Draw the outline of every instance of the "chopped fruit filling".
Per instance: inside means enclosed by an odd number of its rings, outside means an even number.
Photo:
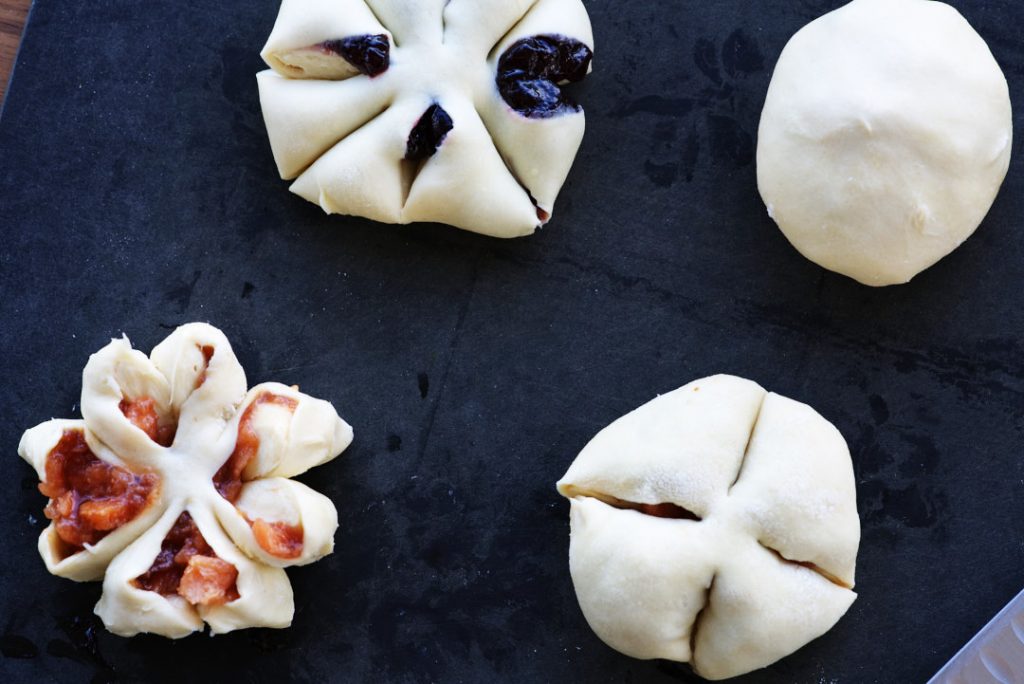
[[[247,466],[259,453],[260,439],[252,424],[254,412],[262,405],[267,403],[280,405],[294,411],[299,402],[291,398],[264,392],[255,398],[248,406],[240,419],[236,444],[232,454],[214,476],[213,480],[217,490],[224,498],[233,503],[238,500],[243,482],[242,474]]]
[[[261,519],[249,521],[255,538],[260,547],[269,554],[284,559],[291,559],[298,558],[303,551],[304,531],[302,525],[291,525],[281,522],[268,522]]]
[[[343,39],[325,41],[318,46],[326,51],[341,56],[361,73],[373,77],[380,75],[388,69],[390,64],[390,43],[387,35],[383,34],[355,36]]]
[[[146,591],[153,591],[165,596],[180,595],[194,605],[215,606],[235,600],[239,597],[236,585],[237,569],[231,564],[218,558],[194,522],[187,510],[181,514],[163,541],[160,552],[147,572],[134,580],[135,586]]]
[[[408,138],[405,159],[411,161],[421,161],[429,158],[434,154],[447,135],[453,128],[453,122],[450,116],[442,107],[435,103],[426,110],[412,130]]]
[[[166,447],[173,443],[175,432],[175,427],[171,425],[161,425],[156,408],[156,402],[150,397],[141,397],[137,399],[122,399],[119,406],[122,413],[127,417],[129,421],[148,435],[156,443]]]
[[[40,492],[51,499],[45,510],[45,515],[54,522],[57,534],[65,546],[66,556],[82,550],[86,544],[96,544],[109,533],[135,518],[147,505],[157,486],[158,477],[148,473],[137,475],[127,470],[107,463],[97,458],[90,449],[81,430],[66,430],[58,443],[48,454],[46,462],[46,481],[39,485]]]
[[[194,605],[216,606],[221,605],[237,598],[236,584],[238,573],[233,565],[219,558],[202,555],[195,555],[190,558],[179,585],[177,593]]]
[[[213,357],[215,350],[211,345],[200,346],[200,350],[204,358],[204,367],[197,379],[195,389],[199,389],[205,383],[208,367],[210,362]]]
[[[592,59],[592,52],[589,47],[574,39],[553,35],[539,35],[517,41],[504,52],[499,61],[496,83],[505,103],[523,115],[532,118],[544,118],[567,112],[579,111],[580,107],[565,94],[559,84],[580,81],[585,77]]]

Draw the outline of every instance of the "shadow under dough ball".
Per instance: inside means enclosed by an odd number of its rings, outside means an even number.
[[[952,6],[928,0],[857,0],[803,27],[785,47],[774,73],[760,123],[757,159],[759,188],[769,213],[789,240],[807,259],[873,287],[905,283],[959,247],[977,228],[991,207],[1008,170],[1012,144],[1011,106],[1006,79],[984,40]]]

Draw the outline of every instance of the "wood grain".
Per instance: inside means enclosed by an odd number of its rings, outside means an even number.
[[[2,104],[10,74],[13,67],[28,11],[32,0],[0,0],[0,104]]]

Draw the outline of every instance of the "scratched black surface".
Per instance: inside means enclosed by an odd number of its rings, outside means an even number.
[[[925,680],[1024,585],[1024,476],[1021,465],[1024,383],[1024,253],[1019,230],[1024,214],[1020,148],[990,219],[963,248],[908,286],[876,291],[817,269],[790,248],[766,216],[755,188],[755,132],[772,65],[790,34],[839,2],[828,0],[734,0],[646,3],[588,2],[598,39],[596,71],[579,93],[588,113],[588,134],[550,227],[534,238],[503,243],[436,226],[396,228],[320,214],[276,178],[257,103],[258,50],[274,22],[276,0],[203,4],[201,11],[168,1],[37,1],[0,126],[0,442],[6,475],[0,479],[0,678],[5,681],[160,680],[466,682],[492,681],[693,682],[685,666],[632,661],[603,646],[589,631],[576,605],[567,568],[568,512],[552,485],[597,429],[655,395],[712,372],[735,372],[816,407],[846,434],[854,456],[864,534],[858,567],[859,600],[834,630],[798,653],[738,683],[911,682]],[[336,555],[290,574],[298,596],[294,628],[170,642],[150,637],[125,640],[106,634],[90,612],[101,589],[48,576],[34,548],[44,502],[15,450],[21,431],[51,416],[74,416],[86,356],[123,331],[146,351],[178,323],[199,319],[223,327],[253,382],[279,379],[331,400],[356,428],[356,443],[344,457],[304,478],[336,501],[342,518]],[[1014,0],[954,1],[989,41],[1017,96],[1024,93],[1024,5]]]

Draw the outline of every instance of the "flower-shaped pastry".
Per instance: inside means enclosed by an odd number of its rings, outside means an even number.
[[[583,112],[562,89],[563,84],[582,80],[591,68],[593,38],[589,18],[580,0],[284,0],[275,27],[261,55],[271,69],[258,74],[261,102],[273,152],[281,178],[296,179],[290,190],[332,213],[356,215],[387,223],[438,222],[497,237],[523,237],[547,222],[580,145],[585,125]]]
[[[852,466],[846,443],[836,429],[810,407],[765,391],[755,383],[727,375],[700,380],[656,399],[607,427],[584,449],[557,487],[571,502],[570,569],[583,614],[599,637],[615,649],[639,659],[661,658],[692,663],[696,672],[707,679],[724,679],[767,666],[828,631],[854,602],[853,581],[860,531]]]
[[[81,582],[103,579],[103,594],[95,610],[110,631],[125,637],[146,631],[177,639],[209,625],[214,634],[250,627],[288,627],[294,611],[293,594],[283,567],[310,563],[332,552],[337,510],[328,498],[289,478],[334,458],[352,442],[352,431],[330,404],[274,382],[247,389],[246,377],[223,333],[207,324],[182,325],[147,356],[132,349],[126,338],[115,340],[90,358],[84,372],[81,402],[82,420],[51,420],[25,432],[18,453],[37,469],[41,492],[50,499],[45,512],[52,522],[39,537],[39,550],[51,573]]]

